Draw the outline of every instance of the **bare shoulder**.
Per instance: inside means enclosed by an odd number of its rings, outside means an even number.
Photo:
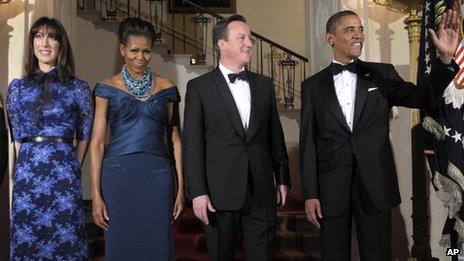
[[[155,89],[160,90],[166,89],[174,86],[173,82],[169,79],[159,75],[155,74],[153,75],[156,84]]]
[[[120,73],[119,73],[115,75],[105,79],[101,81],[103,83],[119,89],[124,89],[124,85],[121,79]]]

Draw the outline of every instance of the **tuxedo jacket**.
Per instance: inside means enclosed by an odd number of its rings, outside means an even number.
[[[372,201],[379,211],[387,211],[400,203],[400,197],[394,161],[389,136],[389,126],[390,110],[392,106],[401,106],[430,110],[436,105],[444,90],[459,69],[454,62],[448,67],[438,61],[434,65],[431,73],[432,81],[430,85],[424,86],[416,86],[401,79],[397,72],[391,64],[365,62],[358,60],[357,65],[358,69],[352,132],[347,124],[336,96],[331,65],[318,73],[307,79],[302,84],[302,99],[300,141],[300,170],[302,186],[302,194],[305,199],[316,198],[320,200],[322,210],[325,216],[336,216],[341,215],[350,197],[353,157],[357,161],[361,178]]]
[[[214,208],[221,210],[237,210],[241,208],[244,202],[248,184],[248,175],[252,177],[254,197],[262,204],[266,206],[276,206],[276,184],[290,185],[288,169],[288,158],[282,129],[276,105],[273,83],[271,79],[248,71],[246,72],[250,88],[251,102],[251,112],[248,129],[244,129],[233,97],[221,71],[217,68],[212,71],[188,82],[185,101],[183,135],[183,156],[188,196],[192,199],[201,195],[208,195],[212,201]]]
[[[8,163],[8,135],[6,130],[6,126],[5,117],[3,106],[0,100],[0,186],[5,176],[5,175]]]

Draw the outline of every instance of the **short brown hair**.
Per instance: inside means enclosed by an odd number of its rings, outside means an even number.
[[[239,14],[235,14],[231,16],[221,20],[214,26],[213,31],[213,44],[219,58],[220,56],[220,52],[218,44],[218,42],[221,39],[227,40],[229,32],[228,31],[227,26],[232,22],[236,21],[240,21],[246,23],[246,21],[245,17]]]
[[[341,18],[347,16],[358,16],[354,11],[348,10],[343,10],[345,11],[340,11],[332,15],[328,20],[326,24],[326,33],[333,33],[335,27]]]

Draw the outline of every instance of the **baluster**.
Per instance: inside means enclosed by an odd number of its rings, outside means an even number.
[[[294,96],[295,88],[294,90],[295,78],[295,69],[299,64],[299,62],[291,59],[291,55],[287,53],[286,54],[287,57],[283,60],[279,60],[279,65],[281,68],[282,75],[281,76],[283,85],[285,108],[288,109],[293,109],[294,107]]]
[[[202,58],[201,56],[202,62],[202,64],[206,64],[207,45],[208,37],[208,23],[203,26],[203,38],[202,40],[203,44],[201,52],[202,52]],[[209,17],[204,17],[207,18],[211,23],[211,18]]]
[[[305,76],[304,69],[305,63],[304,61],[300,59],[301,64],[300,65],[300,83],[304,81],[306,77]]]
[[[183,52],[185,55],[186,51],[186,16],[184,12],[182,16],[183,18]]]
[[[210,22],[211,24],[211,17],[206,17],[201,13],[191,19],[192,24],[193,22],[194,28],[194,36],[196,53],[196,57],[191,57],[191,64],[206,64],[207,32],[207,27]]]
[[[164,0],[161,0],[159,3],[160,11],[159,28],[159,41],[161,44],[162,40],[163,24],[164,5]]]
[[[106,3],[106,12],[107,20],[115,20],[116,18],[116,1],[118,0],[107,0]]]
[[[260,42],[259,46],[260,44],[260,72],[262,75],[264,71],[263,60],[263,42],[260,38],[259,44]]]
[[[127,0],[126,4],[127,10],[126,17],[130,17],[130,0]]]
[[[150,0],[149,3],[149,17],[150,23],[154,24],[154,25],[156,29],[156,20],[155,18],[156,10],[156,5],[153,4],[156,2]],[[153,8],[154,10],[154,12],[155,14],[153,14]],[[154,6],[155,6],[155,7],[152,7]]]
[[[302,81],[304,81],[305,80],[307,76],[306,75],[306,62],[303,61],[303,74]]]
[[[149,1],[149,5],[150,21],[154,24],[155,30],[155,43],[161,43],[162,41],[162,36],[163,28],[162,30],[163,22],[162,18],[163,10],[163,4],[164,0],[147,0]],[[158,13],[161,12],[161,18],[160,20]]]
[[[198,63],[197,60],[198,47],[197,32],[197,25],[196,23],[192,24],[194,25],[194,42],[195,52],[194,56],[192,56],[190,60],[190,64],[196,64]]]
[[[218,58],[216,58],[216,43],[213,42],[213,38],[212,40],[213,54],[213,67],[216,67],[218,63]],[[214,27],[217,23],[218,21],[216,17],[213,17],[213,21],[212,26]]]
[[[174,29],[175,25],[175,16],[173,12],[171,14],[171,20],[172,36],[172,46],[171,53],[174,54],[175,52],[175,27]]]
[[[271,65],[271,78],[273,81],[274,83],[274,72],[273,74],[274,70],[274,52],[273,54],[274,49],[273,45],[270,45],[270,49],[271,49],[270,53]]]

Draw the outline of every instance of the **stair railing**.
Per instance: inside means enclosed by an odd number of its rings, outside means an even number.
[[[196,13],[169,13],[164,0],[148,0],[144,1],[138,0],[134,1],[126,0],[82,0],[77,2],[80,9],[91,9],[85,4],[98,8],[105,20],[121,20],[126,17],[131,16],[140,17],[153,23],[157,31],[157,42],[167,44],[169,53],[175,54],[180,53],[184,54],[191,53],[191,65],[205,65],[217,66],[218,60],[212,40],[212,29],[216,23],[224,17],[206,8],[200,6],[188,0],[183,0],[183,4],[194,7]],[[247,68],[252,71],[273,78],[277,102],[280,108],[292,109],[300,106],[300,84],[308,76],[308,58],[289,49],[257,33],[252,31],[252,36],[257,39],[254,48],[254,54]]]
[[[251,35],[257,39],[255,46],[254,55],[248,68],[253,71],[269,77],[273,79],[276,86],[276,95],[283,108],[293,109],[295,106],[295,102],[299,102],[301,95],[299,89],[300,84],[307,76],[308,58],[293,51],[257,33],[252,30]],[[183,0],[184,4],[194,7],[202,17],[206,15],[216,18],[212,21],[224,19],[224,17],[209,9],[201,6],[188,0]],[[209,46],[213,49],[214,43],[204,43],[204,46]],[[211,35],[211,29],[204,29]],[[215,64],[216,60],[213,51],[213,58]],[[211,28],[215,23],[213,21]]]

